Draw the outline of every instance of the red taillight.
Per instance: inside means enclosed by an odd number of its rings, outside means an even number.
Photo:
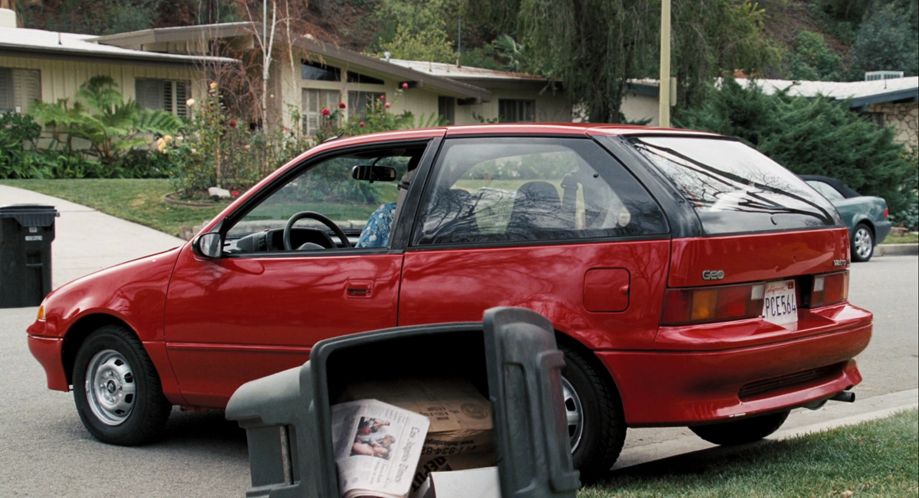
[[[848,271],[814,276],[813,288],[810,299],[810,307],[820,307],[835,304],[846,301],[848,296]]]
[[[883,217],[885,220],[889,218],[889,208],[886,208],[886,206],[883,212]]]
[[[733,320],[758,317],[762,313],[764,289],[764,284],[744,284],[740,285],[717,286],[685,289],[669,289],[665,292],[661,322],[662,325],[679,325]]]

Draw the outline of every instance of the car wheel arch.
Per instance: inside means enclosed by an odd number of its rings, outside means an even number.
[[[139,340],[136,330],[123,320],[113,315],[102,313],[93,313],[81,317],[69,327],[63,337],[62,352],[61,357],[68,384],[72,384],[74,366],[77,353],[82,345],[93,332],[106,325],[116,325],[131,332]]]
[[[597,357],[592,350],[574,337],[557,329],[555,331],[556,339],[559,349],[570,349],[576,351],[589,361],[598,371],[606,373],[607,379],[618,395],[620,404],[624,405],[622,398],[622,394],[618,387],[618,383],[613,372],[610,372],[608,368]]]

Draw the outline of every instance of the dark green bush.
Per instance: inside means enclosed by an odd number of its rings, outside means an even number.
[[[714,91],[703,106],[683,111],[676,120],[679,126],[739,137],[798,174],[819,174],[839,178],[862,194],[882,196],[887,200],[891,213],[904,212],[911,204],[910,192],[905,188],[915,171],[915,166],[908,158],[902,146],[894,143],[892,130],[877,125],[870,119],[850,110],[847,103],[825,98],[808,98],[792,97],[783,92],[772,96],[763,94],[758,88],[744,88],[732,80],[724,80],[720,91]]]

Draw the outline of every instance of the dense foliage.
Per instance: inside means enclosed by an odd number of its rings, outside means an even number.
[[[790,96],[785,93],[766,95],[755,86],[744,87],[729,79],[722,82],[720,92],[714,92],[704,106],[681,113],[678,125],[739,137],[798,174],[819,174],[839,178],[864,195],[877,195],[885,198],[894,216],[902,216],[909,207],[916,204],[915,178],[917,165],[915,155],[909,156],[900,145],[894,144],[892,130],[877,125],[867,118],[849,110],[847,103],[824,98],[808,99]]]

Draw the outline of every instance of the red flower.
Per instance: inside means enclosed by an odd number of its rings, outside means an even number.
[[[321,114],[322,116],[327,117],[331,115],[331,111],[326,107],[324,107],[323,109],[322,107]]]
[[[338,105],[339,109],[346,109],[346,104],[344,102],[340,102]]]
[[[379,97],[380,102],[381,101],[385,101],[386,99],[386,98],[385,94],[381,94]]]
[[[360,121],[359,123],[359,127],[362,128],[366,127],[365,126],[365,122],[364,121]]]
[[[237,122],[235,119],[231,119],[228,124],[229,124],[230,127],[235,129],[237,126]]]
[[[239,196],[240,194],[241,193],[237,190],[232,190],[231,193],[231,197],[235,198]]]
[[[388,109],[390,108],[391,104],[388,102],[387,101],[384,105],[385,108]]]
[[[408,82],[402,82],[401,87],[403,89],[408,89],[409,87],[409,86]]]

